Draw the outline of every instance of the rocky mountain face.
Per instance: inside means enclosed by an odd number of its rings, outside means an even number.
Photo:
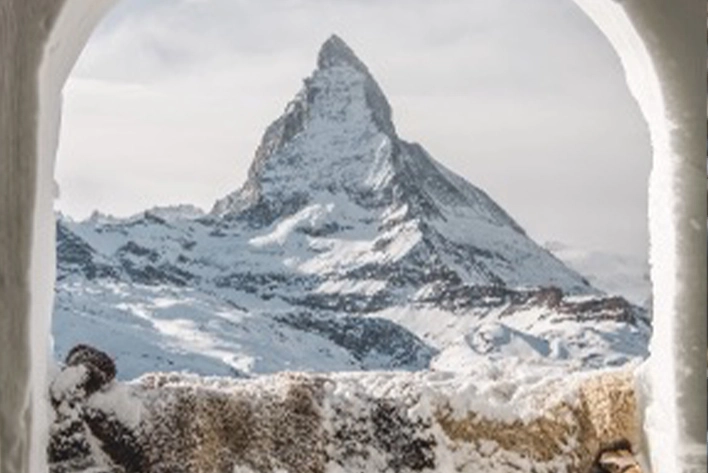
[[[516,356],[543,362],[577,363],[580,367],[619,364],[645,355],[649,329],[645,313],[618,297],[607,297],[533,241],[516,222],[486,194],[434,160],[421,145],[402,140],[395,131],[390,104],[369,71],[342,40],[334,35],[321,46],[316,69],[276,121],[266,130],[243,187],[217,202],[207,215],[190,208],[154,209],[124,220],[98,215],[79,223],[61,217],[57,224],[58,276],[55,328],[57,355],[63,355],[74,343],[89,342],[113,354],[126,378],[160,369],[188,369],[199,373],[241,375],[293,370],[463,369],[479,357]]]

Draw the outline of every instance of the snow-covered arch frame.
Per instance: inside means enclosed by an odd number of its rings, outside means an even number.
[[[702,0],[574,0],[604,32],[622,60],[628,82],[650,127],[654,155],[650,189],[650,229],[655,331],[650,358],[637,382],[645,400],[644,423],[654,473],[706,472],[706,386],[703,376],[706,348],[706,210],[705,152],[706,3]],[[54,276],[53,178],[64,81],[95,26],[117,0],[0,0],[0,473],[41,473],[47,470],[44,450],[47,433],[45,391]]]

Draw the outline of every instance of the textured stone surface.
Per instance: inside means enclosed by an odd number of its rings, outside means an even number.
[[[284,471],[312,473],[355,471],[404,473],[442,471],[503,473],[521,471],[586,473],[621,456],[627,442],[636,443],[639,436],[638,413],[632,372],[623,371],[550,378],[521,395],[525,388],[491,410],[492,404],[465,398],[470,379],[423,375],[399,374],[337,375],[287,374],[241,381],[174,374],[150,374],[129,385],[111,383],[92,395],[72,388],[66,379],[79,379],[69,366],[56,380],[52,389],[65,389],[62,403],[55,404],[57,415],[52,431],[52,473],[82,472],[90,467],[133,473],[193,473],[202,472],[231,473],[239,468],[258,473]],[[493,390],[510,388],[505,380],[492,381]]]

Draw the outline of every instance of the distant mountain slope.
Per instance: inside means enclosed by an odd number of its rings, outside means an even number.
[[[651,306],[651,284],[649,273],[648,255],[643,259],[621,254],[592,250],[586,250],[573,248],[558,242],[550,242],[544,246],[567,265],[582,274],[596,287],[607,293],[621,295],[633,304],[647,308]]]
[[[608,298],[546,250],[532,241],[515,221],[486,194],[435,161],[421,146],[398,138],[388,101],[368,70],[343,41],[334,35],[320,49],[317,68],[281,116],[266,130],[243,187],[217,202],[207,216],[190,209],[156,209],[122,220],[98,216],[80,223],[61,218],[58,224],[59,279],[55,328],[58,354],[63,354],[80,336],[110,344],[128,367],[119,371],[133,376],[150,365],[203,372],[261,373],[287,369],[326,370],[454,368],[480,356],[526,356],[590,366],[619,363],[644,354],[648,330],[643,311],[618,298]]]

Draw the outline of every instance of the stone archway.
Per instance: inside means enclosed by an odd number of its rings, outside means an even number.
[[[604,32],[621,57],[631,89],[649,123],[654,153],[650,202],[651,259],[655,301],[655,330],[651,356],[639,388],[654,399],[646,413],[645,424],[655,472],[705,471],[706,389],[703,377],[706,329],[706,239],[704,221],[706,213],[704,163],[706,125],[703,106],[705,98],[704,1],[626,0],[620,4],[607,0],[574,0]],[[54,278],[53,174],[60,109],[60,91],[75,60],[96,24],[116,0],[0,0],[0,162],[0,387],[0,473],[46,472],[44,456],[44,392],[33,387],[45,385],[48,353],[49,318]]]

